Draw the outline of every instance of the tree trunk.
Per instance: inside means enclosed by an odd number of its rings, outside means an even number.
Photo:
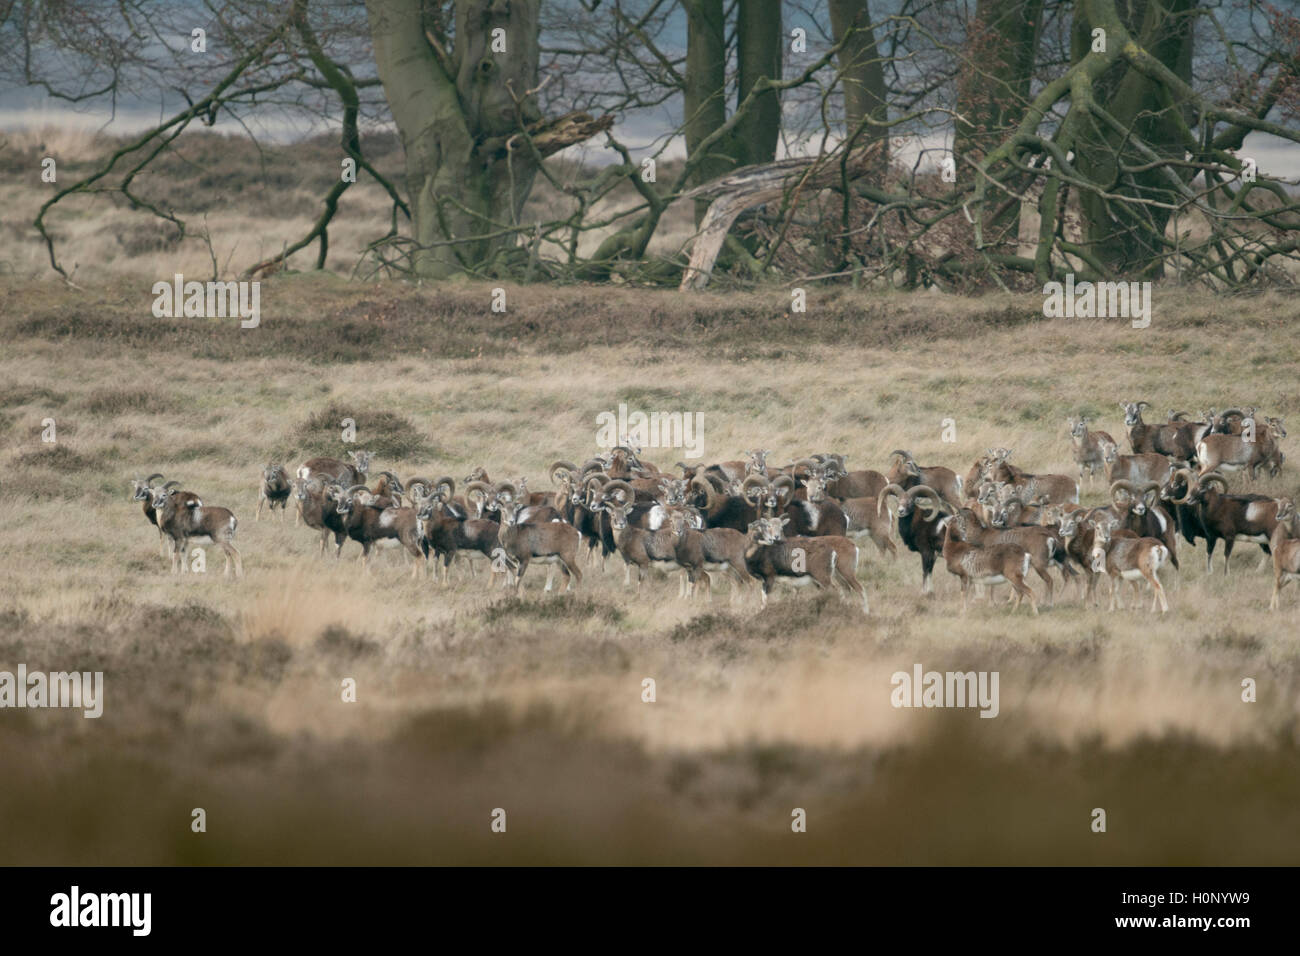
[[[687,14],[687,45],[684,99],[684,132],[688,156],[694,157],[701,143],[726,122],[725,76],[726,54],[725,22],[723,0],[682,0]],[[721,144],[715,143],[711,150],[712,155],[700,158],[692,179],[697,183],[709,181],[727,172],[732,167],[721,154]],[[698,225],[707,210],[707,203],[696,203],[695,218]]]
[[[965,50],[967,61],[958,78],[957,118],[955,122],[954,150],[959,178],[974,174],[967,159],[977,162],[999,145],[1025,116],[1041,28],[1043,0],[979,0]],[[1021,216],[1020,202],[999,191],[992,190],[992,203],[983,210],[985,246],[1016,245]],[[1009,183],[1017,193],[1030,177]],[[992,169],[989,173],[996,175],[1002,170]]]
[[[1156,278],[1163,274],[1162,245],[1170,213],[1148,205],[1139,215],[1131,203],[1124,207],[1084,190],[1079,196],[1083,215],[1084,247],[1112,274]],[[1093,98],[1126,129],[1132,128],[1160,157],[1179,159],[1184,155],[1187,104],[1175,101],[1155,82],[1121,59],[1094,81]],[[1075,148],[1077,169],[1090,181],[1121,195],[1174,203],[1179,197],[1160,170],[1121,176],[1118,164],[1141,165],[1149,160],[1123,144],[1124,136],[1097,121],[1081,124]],[[1176,75],[1190,84],[1195,0],[1121,0],[1115,5],[1121,22],[1138,43]],[[1093,27],[1107,28],[1105,23],[1092,23],[1086,3],[1077,9],[1072,44],[1076,63],[1091,49]]]
[[[737,46],[738,72],[737,107],[747,98],[761,79],[779,80],[782,76],[783,58],[783,36],[779,5],[761,0],[737,0]],[[733,168],[768,162],[774,160],[781,124],[781,107],[776,90],[767,90],[757,94],[755,101],[737,123],[734,129]]]
[[[834,43],[844,41],[838,54],[844,99],[846,136],[857,137],[851,145],[862,146],[877,142],[881,144],[876,161],[878,174],[889,167],[888,130],[863,123],[867,118],[881,123],[888,118],[883,64],[880,60],[871,23],[868,0],[828,0]],[[857,29],[845,42],[845,36],[852,27]]]
[[[539,47],[538,0],[457,0],[455,11],[455,49],[450,57],[442,44],[426,35],[420,0],[367,0],[367,10],[378,72],[404,147],[416,252],[411,259],[414,272],[421,277],[442,278],[458,272],[483,270],[501,249],[515,245],[514,235],[490,235],[514,224],[536,174],[536,160],[520,136],[503,156],[498,148],[484,155],[484,142],[500,143],[540,118],[534,98],[527,94],[537,86]]]

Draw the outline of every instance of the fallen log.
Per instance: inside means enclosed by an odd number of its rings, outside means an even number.
[[[712,199],[694,240],[688,265],[680,285],[681,290],[703,289],[707,284],[718,255],[732,226],[741,213],[747,209],[780,199],[788,193],[821,188],[835,184],[841,177],[841,157],[821,155],[814,157],[798,157],[744,167],[700,185],[682,194],[681,199]],[[870,171],[871,161],[880,148],[877,142],[854,151],[848,158],[848,175],[852,181]]]

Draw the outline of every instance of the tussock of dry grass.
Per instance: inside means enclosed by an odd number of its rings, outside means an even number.
[[[334,402],[314,413],[302,423],[297,432],[300,448],[326,448],[333,442],[341,444],[338,454],[342,455],[342,425],[345,420],[351,420],[357,430],[365,436],[365,448],[381,458],[420,464],[435,455],[436,451],[413,422],[406,418],[383,409],[364,408],[359,410]]]
[[[111,387],[95,390],[85,397],[82,407],[89,413],[95,415],[117,417],[129,412],[148,414],[157,414],[170,410],[172,402],[166,397],[149,388],[129,387]]]
[[[549,462],[593,453],[597,414],[618,407],[704,413],[704,457],[716,461],[761,444],[777,462],[823,449],[847,452],[851,465],[880,468],[893,447],[963,471],[989,445],[1007,445],[1028,469],[1070,471],[1065,419],[1082,411],[1119,436],[1119,401],[1144,399],[1163,409],[1249,404],[1294,417],[1295,303],[1280,296],[1218,301],[1158,289],[1152,326],[1042,320],[1034,298],[889,297],[816,292],[807,315],[789,316],[785,290],[696,298],[613,289],[507,287],[508,313],[494,316],[486,286],[421,289],[287,277],[264,283],[262,327],[149,317],[148,284],[123,278],[89,294],[25,281],[0,285],[2,437],[0,667],[104,669],[108,696],[102,719],[6,710],[0,718],[0,767],[24,786],[0,788],[0,815],[11,824],[3,862],[461,862],[1294,863],[1297,816],[1300,592],[1290,591],[1279,615],[1266,612],[1270,582],[1253,545],[1239,547],[1232,577],[1206,576],[1202,552],[1179,547],[1184,569],[1167,618],[1084,609],[1073,593],[1037,618],[980,605],[962,618],[954,581],[940,568],[935,598],[921,598],[916,556],[885,560],[867,543],[859,570],[873,604],[867,620],[833,596],[781,595],[762,613],[719,580],[711,607],[676,602],[676,582],[656,576],[637,594],[623,592],[621,566],[588,570],[578,595],[544,598],[536,568],[523,601],[490,593],[458,567],[450,588],[411,580],[395,553],[381,552],[368,579],[351,559],[317,561],[315,535],[286,521],[253,522],[259,466],[276,455],[339,454],[339,420],[357,420],[357,445],[380,452],[373,468],[461,477],[476,465],[543,489]],[[213,550],[207,575],[173,579],[129,490],[130,478],[158,471],[237,513],[247,581],[223,582]],[[888,677],[918,661],[933,670],[999,670],[999,718],[892,709]],[[189,809],[200,804],[219,825],[198,841],[188,832]],[[801,805],[816,822],[804,840],[789,841],[789,810]],[[1086,824],[1092,807],[1108,808],[1114,839],[1093,839]],[[511,840],[491,842],[487,822],[494,806],[509,810]],[[39,422],[56,418],[59,444],[41,445]],[[1240,702],[1242,678],[1258,681],[1259,703]],[[1295,493],[1291,464],[1267,491]],[[646,449],[646,457],[667,467],[682,451]],[[339,700],[344,677],[357,680],[358,703]],[[656,679],[657,702],[641,702],[644,678]],[[943,419],[956,420],[957,443],[941,441]],[[1216,355],[1214,375],[1194,371],[1206,354]]]

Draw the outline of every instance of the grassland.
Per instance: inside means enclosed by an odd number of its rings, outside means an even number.
[[[988,445],[1007,444],[1026,468],[1069,470],[1065,417],[1083,411],[1118,436],[1118,401],[1148,399],[1159,410],[1245,403],[1295,418],[1296,301],[1279,293],[1230,301],[1159,288],[1149,330],[1116,322],[1042,319],[1039,297],[888,296],[814,290],[807,315],[789,315],[786,290],[691,296],[614,288],[506,286],[507,312],[491,313],[489,287],[346,283],[330,276],[282,275],[263,283],[261,328],[241,331],[236,320],[153,319],[149,277],[118,276],[80,292],[46,280],[0,279],[0,425],[5,447],[0,496],[0,668],[104,670],[106,711],[98,721],[59,711],[0,711],[0,863],[1138,863],[1293,864],[1300,861],[1298,726],[1300,593],[1269,615],[1270,572],[1256,571],[1257,548],[1241,549],[1231,577],[1205,575],[1203,553],[1180,547],[1184,573],[1168,616],[1085,609],[1074,593],[1038,617],[980,606],[961,616],[955,580],[938,570],[936,596],[922,598],[915,554],[890,562],[866,544],[860,574],[872,601],[869,619],[835,597],[781,596],[766,609],[730,605],[720,584],[712,606],[675,601],[676,582],[660,578],[625,593],[621,567],[590,571],[575,596],[542,596],[537,571],[523,600],[483,591],[482,581],[411,582],[396,554],[382,554],[364,577],[349,544],[340,563],[315,558],[316,536],[287,522],[253,522],[258,468],[267,460],[343,451],[333,418],[348,411],[381,468],[462,477],[475,465],[543,487],[549,461],[593,453],[597,414],[618,407],[703,413],[705,458],[767,446],[777,461],[819,450],[842,450],[854,466],[879,468],[893,447],[962,470]],[[215,550],[207,574],[172,578],[128,487],[130,477],[158,470],[237,513],[247,579],[223,581]],[[1000,671],[1001,715],[891,708],[889,675],[919,662],[928,669]],[[808,833],[790,833],[792,808],[808,810]],[[1093,807],[1108,810],[1108,833],[1089,831]],[[1291,463],[1268,490],[1295,493]],[[208,833],[190,832],[193,807],[207,810]],[[496,807],[508,811],[508,834],[489,832]],[[357,679],[358,702],[342,703],[340,682]],[[1245,677],[1258,681],[1258,703],[1241,702]],[[656,703],[640,700],[645,677],[656,679]],[[57,443],[41,442],[44,419],[56,420]],[[956,444],[940,441],[946,418],[956,421]],[[679,452],[646,452],[666,466]]]

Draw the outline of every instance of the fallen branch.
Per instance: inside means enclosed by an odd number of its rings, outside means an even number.
[[[826,156],[793,158],[745,167],[691,189],[679,198],[712,199],[695,238],[687,268],[680,285],[681,290],[703,289],[707,284],[718,255],[735,220],[747,209],[780,199],[792,190],[820,189],[843,181],[846,169],[850,180],[857,178],[868,172],[881,143],[875,142],[854,151],[843,166]]]

